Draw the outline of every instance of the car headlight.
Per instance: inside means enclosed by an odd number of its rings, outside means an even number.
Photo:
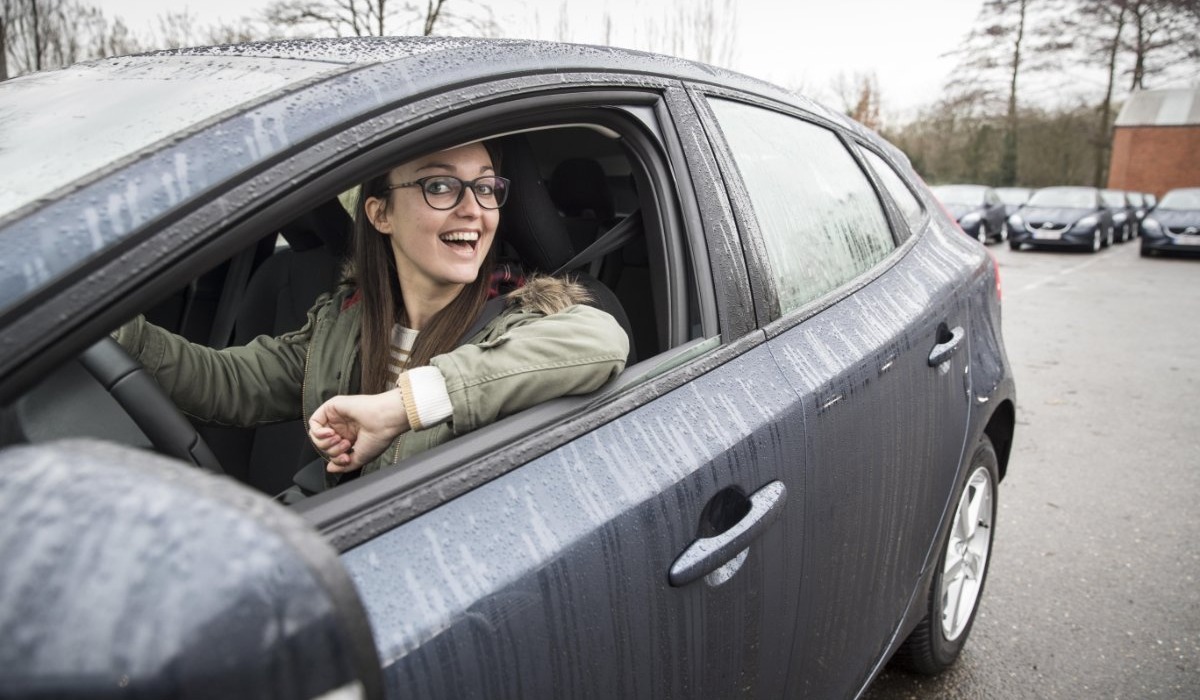
[[[981,217],[979,213],[972,212],[963,216],[960,220],[960,224],[966,226],[970,226],[978,223]]]
[[[1125,221],[1127,215],[1124,213],[1120,213],[1114,215],[1113,219],[1115,224],[1119,224]]]
[[[1159,222],[1152,218],[1147,217],[1142,220],[1141,225],[1144,232],[1155,233],[1153,234],[1161,233],[1162,228]]]
[[[1019,229],[1024,225],[1023,218],[1018,214],[1014,214],[1009,217],[1008,221],[1010,228],[1015,228]]]
[[[1097,225],[1099,221],[1099,217],[1095,215],[1090,215],[1083,218],[1076,222],[1076,226],[1089,227]]]

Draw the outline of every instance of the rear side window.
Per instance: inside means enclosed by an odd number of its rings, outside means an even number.
[[[783,313],[789,312],[857,277],[888,255],[896,246],[882,207],[866,175],[835,132],[791,116],[732,101],[713,99],[711,103],[745,184],[759,224]]]
[[[923,216],[923,210],[919,202],[897,172],[882,158],[868,149],[860,149],[866,160],[893,199],[900,210],[910,230],[915,232],[919,229]]]

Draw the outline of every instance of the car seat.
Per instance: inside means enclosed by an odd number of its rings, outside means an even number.
[[[278,233],[289,245],[277,250],[254,271],[246,285],[233,327],[233,345],[244,345],[260,335],[276,336],[299,329],[307,322],[307,314],[317,297],[336,288],[352,234],[352,220],[339,201],[334,197],[283,226]],[[247,429],[204,426],[204,435],[228,473],[265,493],[274,494],[290,487],[294,472],[317,456],[307,439],[302,419]]]
[[[569,223],[560,213],[542,177],[531,147],[524,136],[519,134],[504,138],[501,171],[512,183],[512,191],[501,216],[499,237],[516,251],[525,268],[548,274],[558,271],[581,252],[573,242]],[[569,274],[592,294],[594,306],[611,314],[626,332],[630,341],[629,365],[637,361],[637,353],[628,315],[613,291],[584,270],[568,270]]]

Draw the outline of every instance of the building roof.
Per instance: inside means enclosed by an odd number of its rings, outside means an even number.
[[[1133,93],[1126,102],[1115,122],[1115,127],[1150,126],[1181,126],[1200,125],[1200,88],[1187,88],[1183,89],[1145,90]]]

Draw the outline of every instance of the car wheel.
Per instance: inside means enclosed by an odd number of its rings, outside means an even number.
[[[987,229],[986,222],[981,222],[978,230],[976,235],[976,239],[982,244],[986,245],[988,241],[988,233]]]
[[[1115,233],[1115,227],[1111,226],[1108,230],[1107,236],[1103,247],[1110,247],[1113,245]]]
[[[972,456],[965,481],[958,491],[957,506],[952,516],[928,596],[926,615],[897,651],[896,660],[911,670],[928,675],[942,673],[957,660],[973,625],[982,595],[990,558],[997,510],[998,458],[990,440],[984,435]]]
[[[1021,250],[1022,244],[1017,241],[1009,241],[1009,246],[1011,250],[1016,251]]]
[[[1102,247],[1102,240],[1101,233],[1099,228],[1097,228],[1094,233],[1093,238],[1091,249],[1092,253],[1098,252]]]
[[[1003,222],[1001,227],[999,237],[999,241],[1002,242],[1008,241],[1010,233],[1009,232],[1009,228],[1007,222]]]

